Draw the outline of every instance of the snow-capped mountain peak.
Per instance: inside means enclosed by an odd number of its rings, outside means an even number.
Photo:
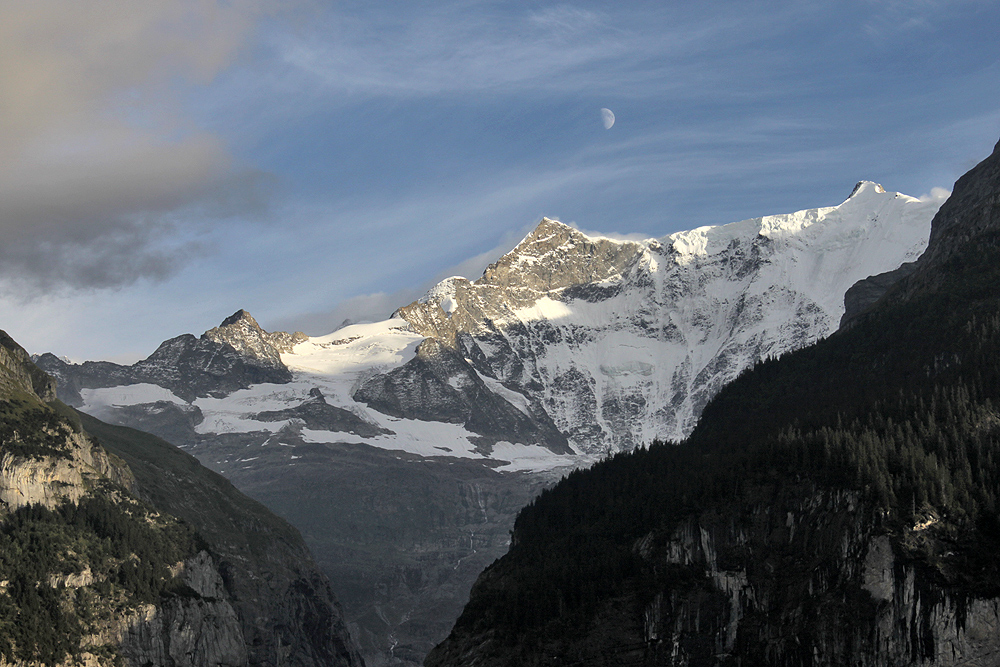
[[[627,448],[657,438],[680,438],[690,430],[705,403],[721,386],[758,359],[807,344],[833,331],[842,314],[844,293],[854,282],[916,258],[926,244],[930,221],[940,202],[922,202],[863,180],[843,204],[679,232],[660,239],[621,241],[587,234],[546,217],[516,248],[489,267],[475,282],[454,280],[397,312],[419,334],[438,339],[460,351],[479,372],[528,397],[579,449],[593,453]]]
[[[323,337],[265,332],[246,311],[239,311],[200,339],[176,339],[186,355],[198,345],[224,345],[253,368],[272,367],[292,380],[182,391],[182,377],[172,377],[156,391],[119,390],[113,377],[88,390],[86,376],[77,382],[85,404],[106,417],[111,408],[136,411],[145,396],[156,396],[157,405],[176,405],[200,438],[220,433],[239,434],[269,433],[292,442],[357,442],[419,454],[501,459],[512,468],[547,468],[661,439],[677,439],[689,432],[707,401],[742,370],[762,358],[806,345],[834,330],[844,311],[844,294],[856,281],[894,269],[922,253],[939,200],[923,202],[863,180],[842,204],[677,232],[659,239],[621,240],[587,233],[546,217],[514,248],[472,281],[456,276],[444,280],[385,322],[348,326]],[[155,382],[157,364],[142,362],[142,382]],[[68,377],[74,371],[65,365],[56,370]],[[321,407],[312,389],[325,397]]]
[[[883,194],[886,192],[882,185],[872,181],[862,180],[857,183],[848,198],[849,199],[859,195],[864,196],[866,193],[873,192],[877,194]]]

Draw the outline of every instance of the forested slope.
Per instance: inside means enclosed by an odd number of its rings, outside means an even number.
[[[348,636],[336,601],[294,528],[236,490],[228,481],[202,467],[194,458],[151,435],[107,424],[76,413],[56,399],[54,381],[32,363],[25,351],[0,330],[0,665],[182,666],[355,665],[363,664]]]

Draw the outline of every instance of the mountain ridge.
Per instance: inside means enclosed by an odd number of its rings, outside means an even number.
[[[556,454],[577,453],[592,458],[657,438],[680,438],[689,431],[706,400],[754,360],[803,345],[833,331],[843,311],[844,293],[858,280],[916,258],[927,237],[923,226],[940,202],[924,203],[863,180],[841,205],[675,233],[658,240],[624,241],[588,235],[547,217],[511,251],[489,266],[476,282],[457,277],[447,279],[380,325],[353,325],[323,337],[266,332],[242,309],[197,339],[187,335],[166,341],[151,357],[128,368],[97,361],[70,366],[47,353],[38,362],[59,380],[65,400],[83,406],[81,391],[149,383],[169,389],[175,397],[159,394],[175,425],[160,433],[172,436],[215,428],[246,430],[250,425],[221,425],[233,419],[225,413],[207,414],[215,398],[235,400],[240,391],[260,384],[286,384],[296,398],[272,409],[289,409],[309,398],[292,378],[313,382],[333,404],[394,435],[400,427],[385,417],[405,417],[414,443],[428,437],[421,422],[457,423],[466,430],[465,456],[490,457],[497,442],[544,447]],[[135,412],[142,404],[89,392],[90,408],[107,417],[116,409]],[[386,350],[376,365],[345,353],[374,346]],[[335,367],[342,387],[316,383],[325,374],[321,367]],[[878,257],[867,256],[864,244],[878,242]],[[286,424],[273,422],[254,427],[274,432]],[[431,395],[413,383],[438,384]],[[428,454],[437,443],[431,441],[414,452]],[[180,365],[181,373],[166,373],[166,365]],[[313,429],[311,437],[339,438]],[[418,355],[416,341],[436,339],[423,347]],[[555,456],[548,465],[566,465]]]
[[[862,180],[842,205],[695,229],[641,242],[589,237],[564,224],[547,219],[475,282],[449,278],[424,298],[396,312],[420,334],[458,345],[482,375],[496,378],[541,406],[580,450],[593,454],[623,450],[655,438],[680,438],[690,430],[704,402],[754,360],[799,347],[832,331],[840,317],[845,292],[858,280],[916,258],[925,243],[930,214],[937,208]],[[637,352],[625,360],[598,358],[587,369],[579,359],[602,355],[602,349],[589,350],[587,336],[606,348],[637,347]],[[566,392],[551,397],[533,388],[563,384],[585,398],[585,405],[565,404]],[[657,367],[670,380],[662,387],[635,378]],[[906,241],[902,230],[915,229],[911,209],[922,209],[928,217]],[[878,242],[882,257],[865,257],[864,241]],[[601,326],[625,332],[619,341],[592,330]],[[566,348],[559,358],[540,368],[553,346]],[[665,422],[671,426],[636,432],[637,425]],[[586,304],[603,304],[603,312]]]

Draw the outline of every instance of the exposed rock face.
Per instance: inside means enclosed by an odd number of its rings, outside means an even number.
[[[203,551],[183,563],[180,579],[198,596],[195,600],[171,599],[158,606],[147,605],[140,609],[125,629],[120,639],[122,655],[128,665],[169,665],[193,667],[203,665],[241,667],[248,664],[248,653],[239,618],[228,598],[223,581],[210,555]]]
[[[922,291],[947,289],[947,281],[952,274],[962,270],[962,255],[973,243],[983,250],[1000,248],[1000,142],[992,154],[963,176],[956,182],[953,193],[933,220],[928,251],[919,257],[915,271],[888,296],[893,302],[906,301]]]
[[[199,407],[192,405],[181,405],[168,401],[155,401],[138,405],[103,406],[89,409],[89,414],[103,421],[133,428],[157,435],[172,443],[187,443],[198,439],[196,428],[204,419]]]
[[[881,526],[877,512],[849,492],[818,492],[800,499],[758,506],[736,519],[712,514],[689,520],[676,530],[662,550],[643,555],[692,570],[697,583],[689,588],[675,588],[646,605],[641,639],[649,653],[670,652],[675,665],[726,664],[728,660],[750,664],[881,665],[926,662],[938,665],[989,665],[1000,650],[1000,600],[977,600],[941,589],[934,573],[898,554],[903,539],[889,537]],[[935,532],[917,525],[910,533]],[[748,564],[733,570],[733,563]]]
[[[424,335],[441,339],[448,345],[455,346],[457,332],[478,333],[488,327],[490,322],[503,322],[513,319],[516,310],[534,305],[543,295],[569,287],[620,280],[640,258],[642,245],[637,243],[622,243],[602,238],[592,238],[560,222],[544,218],[537,227],[516,249],[488,267],[481,278],[473,283],[461,277],[451,278],[438,285],[425,299],[399,309],[398,314]]]
[[[245,641],[241,633],[236,613],[228,602],[205,600],[194,602],[171,600],[160,607],[146,606],[121,640],[121,654],[128,665],[174,665],[178,667],[192,667],[203,665],[226,667],[241,667],[248,664]]]
[[[874,304],[894,285],[904,278],[912,274],[916,267],[916,262],[907,262],[894,270],[871,276],[859,281],[849,288],[844,297],[845,312],[840,321],[840,328],[846,328],[862,313]]]
[[[390,431],[366,422],[350,411],[330,405],[317,387],[310,390],[310,398],[295,407],[279,410],[259,412],[252,415],[253,419],[264,422],[276,422],[292,420],[299,422],[306,428],[318,430],[337,431],[365,437],[370,437],[392,433]],[[191,439],[184,439],[179,442],[187,442]]]
[[[241,309],[222,322],[219,327],[207,330],[202,337],[215,342],[230,345],[245,357],[263,366],[278,369],[284,368],[280,358],[281,353],[291,351],[295,344],[305,341],[308,337],[301,332],[290,333],[282,332],[269,333],[263,330],[249,313]]]
[[[920,267],[939,265],[961,250],[962,246],[972,240],[977,240],[987,235],[994,235],[1000,227],[1000,150],[999,141],[992,154],[963,176],[956,182],[953,193],[933,221],[928,250],[919,260]]]
[[[355,392],[354,399],[386,414],[398,417],[431,421],[461,423],[469,430],[483,436],[479,445],[489,451],[498,440],[529,444],[544,442],[556,453],[572,453],[565,438],[540,408],[525,401],[518,407],[501,395],[502,384],[491,389],[471,364],[456,351],[436,338],[428,338],[419,345],[416,356],[404,365],[388,373],[370,378]]]
[[[689,521],[675,531],[660,556],[667,563],[694,569],[704,578],[698,586],[657,597],[645,610],[644,639],[676,653],[676,664],[723,664],[732,659],[748,664],[885,665],[924,661],[938,665],[993,665],[1000,643],[995,631],[1000,625],[1000,600],[976,600],[942,591],[934,573],[897,554],[902,540],[889,538],[872,508],[861,503],[856,494],[824,491],[784,505],[760,505],[736,521],[713,514]],[[807,637],[813,646],[805,653],[800,640]],[[727,569],[733,563],[750,563],[750,567]],[[762,568],[757,554],[768,554]],[[809,592],[799,599],[789,591]],[[911,533],[930,530],[916,525]],[[834,544],[839,545],[834,558],[830,550]],[[726,564],[717,556],[726,553]]]
[[[121,608],[108,618],[103,628],[85,638],[85,648],[76,659],[69,658],[56,664],[67,667],[81,665],[99,667],[123,664],[107,654],[107,646],[116,646],[125,666],[172,665],[176,667],[245,667],[254,663],[248,660],[247,648],[237,615],[229,601],[218,572],[210,555],[203,551],[180,564],[179,579],[189,587],[189,596],[164,599],[158,604],[141,604],[131,608]],[[88,570],[83,576],[71,575],[62,578],[58,585],[76,589],[91,586],[94,582]],[[16,662],[20,666],[41,664]],[[0,665],[11,665],[0,657]]]
[[[36,427],[34,433],[18,423],[12,429],[3,424],[0,446],[0,506],[10,512],[30,504],[51,508],[63,502],[76,503],[96,480],[107,477],[128,488],[133,488],[134,481],[127,467],[109,457],[103,448],[86,435],[64,421],[52,418]],[[0,401],[9,405],[16,401],[23,409],[40,408],[43,403],[56,400],[55,382],[32,363],[29,354],[0,329]],[[16,409],[11,416],[5,411],[0,414],[0,424],[18,413]],[[29,444],[35,446],[28,451],[37,451],[37,455],[26,455],[22,450]]]
[[[259,383],[288,383],[293,377],[280,359],[280,353],[304,339],[304,334],[269,333],[262,330],[248,313],[241,310],[224,321],[222,325],[203,334],[200,338],[187,334],[165,341],[149,357],[130,366],[125,366],[108,362],[85,362],[81,364],[68,364],[49,352],[35,359],[37,366],[57,380],[59,397],[69,405],[83,405],[80,390],[146,383],[161,386],[188,401],[207,396],[220,397]]]
[[[56,396],[56,385],[54,380],[32,363],[27,352],[4,332],[0,330],[0,393],[8,395],[17,390],[25,392],[36,397],[43,402],[55,400]]]
[[[172,390],[179,396],[191,399],[197,396],[222,396],[253,384],[264,382],[282,383],[291,380],[291,375],[285,367],[271,367],[245,356],[228,344],[214,341],[208,338],[196,338],[191,335],[183,335],[165,342],[149,357],[133,365],[134,381],[156,384]]]
[[[121,480],[130,479],[131,475],[127,468],[114,465],[103,449],[84,435],[67,428],[58,436],[65,438],[65,451],[62,455],[28,458],[5,452],[0,453],[0,501],[5,504],[8,510],[13,510],[29,505],[40,505],[51,509],[63,502],[77,503],[88,491],[88,487],[96,480],[109,475],[113,467],[118,468],[114,475]]]

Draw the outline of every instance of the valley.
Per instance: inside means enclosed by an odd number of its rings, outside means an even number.
[[[0,667],[997,667],[1000,652],[1000,143],[983,159],[1000,131],[1000,2],[566,2],[283,2],[275,0],[0,0]]]
[[[187,334],[167,341],[147,359],[131,366],[89,362],[71,365],[48,353],[36,362],[58,381],[62,399],[105,421],[150,431],[178,445],[296,526],[332,583],[368,665],[414,665],[449,632],[479,571],[507,552],[517,511],[569,471],[657,439],[680,439],[690,432],[704,406],[726,383],[760,360],[808,345],[834,331],[844,313],[844,293],[858,281],[916,259],[926,244],[930,221],[940,202],[924,202],[862,181],[842,205],[766,217],[639,242],[589,236],[548,218],[475,281],[451,277],[383,322],[349,325],[323,337],[267,332],[244,310],[198,338]]]

